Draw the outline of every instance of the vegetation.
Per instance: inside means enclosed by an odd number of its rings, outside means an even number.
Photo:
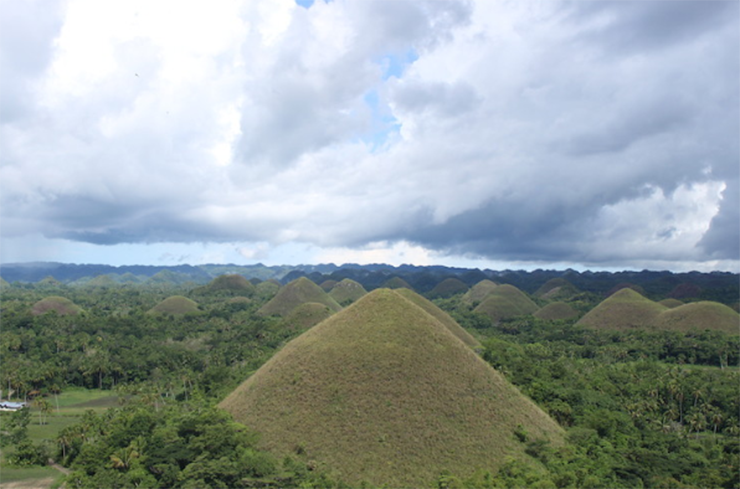
[[[285,317],[296,307],[302,304],[309,302],[323,304],[331,310],[335,312],[340,310],[341,306],[330,296],[316,284],[305,277],[301,277],[280,288],[272,299],[259,309],[259,313],[266,316],[278,315]]]
[[[396,290],[388,307],[375,308],[365,327],[352,310],[373,294],[318,324],[305,334],[316,342],[311,348],[340,348],[342,359],[317,357],[319,365],[332,363],[368,377],[345,390],[342,383],[317,370],[316,378],[326,384],[320,415],[344,423],[335,429],[354,435],[358,445],[346,449],[355,454],[395,443],[396,431],[417,443],[394,454],[397,471],[389,467],[362,478],[377,485],[390,484],[417,462],[432,468],[415,485],[426,487],[739,487],[740,341],[737,312],[718,303],[737,308],[737,274],[672,274],[660,272],[589,273],[561,272],[562,280],[551,283],[547,292],[534,295],[539,311],[497,321],[474,311],[481,299],[470,300],[470,291],[429,301],[408,290]],[[30,409],[0,415],[0,481],[39,479],[34,488],[58,484],[62,473],[42,465],[50,457],[71,471],[66,487],[345,487],[353,480],[339,467],[318,457],[310,438],[325,447],[331,444],[317,428],[285,450],[267,450],[269,437],[254,425],[243,426],[215,407],[246,380],[265,377],[263,369],[278,362],[281,372],[291,372],[289,390],[315,381],[302,373],[315,361],[286,369],[286,359],[303,327],[319,319],[303,312],[329,308],[315,303],[297,307],[285,318],[257,314],[280,288],[269,267],[255,268],[260,274],[250,298],[227,287],[209,291],[213,278],[198,267],[182,267],[154,279],[131,267],[95,281],[94,277],[7,284],[0,286],[0,386],[4,399],[29,401]],[[565,430],[560,442],[549,443],[525,422],[497,430],[498,448],[476,449],[472,442],[454,451],[470,454],[463,463],[427,464],[425,447],[449,457],[455,440],[476,440],[463,425],[481,428],[482,420],[461,421],[484,408],[465,397],[465,385],[477,385],[465,375],[487,366],[466,347],[452,347],[454,329],[483,343],[476,348],[501,382],[515,385]],[[562,302],[582,316],[615,298],[604,299],[604,293],[619,283],[640,285],[648,296],[632,302],[639,308],[678,293],[688,304],[661,309],[655,317],[671,325],[623,328],[591,327],[542,314]],[[310,271],[312,281],[329,272],[338,283],[349,274],[357,283],[378,286],[396,273],[427,294],[450,272],[381,266],[343,270],[317,267]],[[555,277],[549,271],[488,273],[469,271],[457,275],[468,286],[487,278],[532,293]],[[146,313],[173,295],[198,300],[197,313]],[[69,315],[53,310],[34,316],[33,305],[52,297],[63,297],[85,313]],[[364,412],[378,420],[358,431],[351,431]],[[353,411],[347,407],[359,398],[374,409]],[[292,404],[275,400],[274,393],[263,397],[283,410]],[[480,416],[496,423],[506,409]],[[328,325],[343,326],[342,335],[326,334]],[[415,407],[408,399],[428,399],[429,406]],[[241,273],[239,268],[213,267],[227,274]],[[425,327],[411,318],[425,310]],[[381,404],[387,394],[404,402]],[[504,456],[506,443],[513,443],[514,451]],[[568,287],[568,294],[551,293],[559,287]],[[626,307],[616,320],[633,313]],[[63,265],[53,275],[66,277]],[[210,441],[223,440],[227,450]],[[726,318],[724,331],[715,329]]]
[[[150,310],[149,313],[154,314],[162,314],[179,315],[199,312],[198,305],[195,301],[179,295],[169,297],[162,301]]]
[[[35,303],[31,309],[31,314],[36,315],[46,314],[52,311],[59,315],[75,315],[84,311],[81,308],[68,299],[63,297],[55,296],[49,296]]]
[[[339,477],[353,485],[365,481],[377,485],[388,484],[394,487],[419,487],[448,467],[455,467],[459,472],[473,474],[477,468],[496,469],[506,456],[528,458],[525,444],[516,437],[515,431],[527,430],[531,439],[560,446],[564,440],[562,429],[527,398],[522,395],[432,316],[394,291],[379,288],[292,341],[219,405],[240,421],[262,433],[261,446],[284,457],[304,453],[321,467],[334,470]]]

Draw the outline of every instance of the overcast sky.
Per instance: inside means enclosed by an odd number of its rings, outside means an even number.
[[[740,270],[740,7],[739,1],[373,0],[116,1],[72,0],[67,2],[2,0],[0,10],[0,254],[1,262],[49,261],[120,264],[381,262],[512,268]]]

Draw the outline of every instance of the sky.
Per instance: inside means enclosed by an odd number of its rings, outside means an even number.
[[[740,271],[740,2],[707,0],[342,0],[96,1],[0,0],[0,261],[170,265],[212,263],[250,264],[375,263],[460,266],[499,269],[567,268],[601,270]]]

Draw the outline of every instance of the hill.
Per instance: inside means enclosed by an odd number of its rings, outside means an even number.
[[[239,296],[250,297],[255,294],[256,288],[251,282],[241,275],[235,274],[225,274],[217,277],[207,284],[197,288],[192,291],[193,295],[214,295]]]
[[[573,319],[579,315],[579,312],[566,303],[562,302],[553,302],[543,307],[534,313],[533,315],[538,318],[548,320],[562,320]]]
[[[165,314],[180,315],[199,311],[197,302],[183,296],[175,295],[177,296],[172,296],[165,299],[148,311],[151,314]]]
[[[428,293],[428,297],[433,298],[446,298],[451,297],[454,295],[467,292],[470,288],[463,282],[456,278],[446,278],[439,283]]]
[[[394,289],[405,288],[413,290],[410,284],[402,278],[397,276],[394,276],[386,281],[382,286],[384,288]]]
[[[49,296],[35,303],[31,309],[31,314],[35,316],[44,314],[53,311],[60,315],[75,315],[83,312],[83,309],[70,300],[63,297],[55,296]]]
[[[258,313],[266,316],[277,315],[285,317],[296,307],[302,304],[310,302],[322,304],[328,307],[333,312],[339,311],[341,307],[337,302],[312,281],[305,277],[301,277],[280,288],[272,299],[259,309]]]
[[[343,306],[349,305],[359,299],[367,293],[366,289],[359,283],[351,279],[345,279],[335,284],[330,290],[329,295],[338,303]]]
[[[433,303],[415,292],[408,289],[396,289],[397,293],[421,308],[436,319],[453,333],[460,340],[472,348],[477,348],[481,347],[481,343],[463,328],[448,314]]]
[[[355,487],[365,481],[374,485],[386,484],[390,487],[427,487],[445,469],[454,468],[456,474],[469,475],[479,468],[497,468],[509,456],[526,457],[523,444],[514,435],[519,425],[534,437],[562,443],[563,431],[555,422],[459,340],[442,323],[391,289],[379,289],[368,294],[354,304],[317,325],[292,341],[220,403],[235,419],[259,432],[261,446],[280,456],[303,456]]]
[[[581,318],[577,324],[584,326],[597,328],[622,330],[622,329],[651,327],[654,323],[656,318],[668,308],[644,297],[631,288],[626,287],[620,289],[607,298]]]
[[[477,283],[472,287],[463,295],[462,300],[465,303],[469,305],[476,305],[484,299],[499,285],[487,279]]]
[[[554,278],[549,280],[544,284],[535,292],[534,296],[540,298],[549,300],[560,299],[567,299],[579,293],[578,289],[566,279],[560,277],[558,278]]]
[[[485,314],[491,318],[494,322],[519,316],[532,314],[540,308],[529,298],[529,297],[516,287],[507,284],[503,284],[494,288],[486,297],[473,311]]]
[[[323,304],[312,302],[308,302],[299,305],[287,314],[284,321],[293,330],[302,330],[310,328],[331,316],[333,312],[330,308]]]
[[[740,315],[729,307],[719,303],[706,301],[685,304],[663,311],[654,322],[655,328],[682,331],[688,331],[695,329],[700,331],[709,330],[723,331],[732,334],[740,334]]]

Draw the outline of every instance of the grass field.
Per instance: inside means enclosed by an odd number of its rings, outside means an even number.
[[[0,466],[0,489],[12,489],[50,488],[58,486],[64,474],[51,467],[39,467],[17,468],[6,467],[7,466]]]
[[[51,410],[45,418],[46,424],[40,424],[39,412],[37,408],[31,406],[31,418],[28,428],[28,436],[34,444],[47,440],[53,443],[58,433],[64,428],[77,422],[86,410],[102,411],[118,405],[118,396],[110,391],[90,390],[79,388],[73,388],[58,394],[56,401],[53,395],[46,399],[51,404]],[[19,468],[7,466],[4,455],[0,456],[0,489],[16,489],[49,488],[58,485],[63,474],[52,467],[29,467]],[[0,415],[0,419],[12,414],[5,412]],[[59,406],[57,410],[57,400]]]

